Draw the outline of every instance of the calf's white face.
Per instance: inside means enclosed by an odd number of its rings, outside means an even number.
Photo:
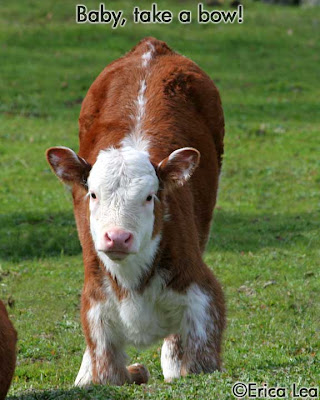
[[[47,150],[47,159],[56,175],[65,183],[81,185],[88,189],[90,216],[90,229],[96,251],[106,267],[118,280],[124,287],[131,288],[137,285],[144,271],[150,267],[155,256],[160,240],[160,233],[153,238],[153,231],[155,219],[154,212],[155,202],[159,201],[156,195],[161,180],[162,184],[167,191],[174,190],[177,186],[181,186],[189,179],[199,162],[200,155],[198,151],[192,148],[184,148],[176,150],[158,164],[156,173],[155,168],[150,161],[148,152],[129,145],[124,145],[119,148],[110,148],[101,150],[93,166],[70,149],[63,147],[54,147]]]
[[[156,195],[159,185],[159,181],[150,160],[147,152],[139,151],[131,147],[123,147],[119,149],[111,148],[100,152],[97,159],[90,172],[88,180],[88,194],[90,198],[90,227],[97,254],[104,253],[112,260],[123,260],[128,255],[136,254],[144,249],[151,242],[154,223],[154,202],[158,201]]]

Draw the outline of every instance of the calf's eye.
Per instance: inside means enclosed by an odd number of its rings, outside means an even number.
[[[147,202],[150,202],[152,199],[153,198],[152,195],[149,195],[146,199]]]
[[[92,199],[96,199],[96,194],[92,192],[91,191],[90,196]]]

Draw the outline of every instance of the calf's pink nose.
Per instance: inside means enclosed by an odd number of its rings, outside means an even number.
[[[105,233],[104,238],[104,243],[106,251],[112,251],[127,252],[130,250],[133,240],[133,236],[130,232],[118,229],[112,229]]]

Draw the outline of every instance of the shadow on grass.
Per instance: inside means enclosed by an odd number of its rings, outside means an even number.
[[[242,251],[257,251],[263,248],[273,248],[278,247],[290,249],[293,246],[302,246],[310,249],[317,246],[317,225],[320,217],[319,212],[302,213],[297,215],[287,214],[248,214],[227,212],[223,210],[216,210],[214,216],[214,222],[211,231],[211,236],[208,245],[208,249],[213,250],[224,250],[237,252]]]
[[[80,253],[81,249],[77,234],[74,218],[72,213],[52,213],[48,214],[42,213],[21,213],[9,214],[0,216],[0,259],[15,261],[52,256],[67,255],[75,255]]]
[[[78,388],[74,388],[67,390],[50,390],[38,391],[30,390],[30,391],[20,395],[7,397],[7,400],[49,400],[54,399],[65,400],[75,400],[104,399],[123,400],[123,394],[121,388],[117,388],[109,386],[104,386],[102,389],[100,386],[100,390],[94,387],[89,387],[85,389]]]
[[[232,213],[221,210],[216,210],[212,230],[211,238],[209,242],[208,249],[235,251],[255,251],[267,247],[276,247],[289,248],[293,245],[301,245],[310,248],[316,246],[316,237],[317,221],[319,221],[319,213],[313,212],[296,215],[286,214],[254,214]],[[18,213],[5,215],[0,217],[0,259],[15,261],[26,259],[40,258],[63,255],[75,255],[81,252],[74,219],[72,213],[43,214],[31,213]]]

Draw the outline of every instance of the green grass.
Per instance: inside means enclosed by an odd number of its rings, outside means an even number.
[[[2,4],[0,18],[1,60],[0,103],[1,148],[0,297],[10,303],[9,312],[19,334],[17,367],[10,393],[12,399],[217,399],[230,399],[232,383],[239,381],[290,387],[293,382],[306,386],[317,385],[320,380],[319,354],[320,298],[319,286],[320,154],[319,72],[320,58],[320,10],[270,6],[259,3],[245,2],[244,23],[240,25],[179,25],[176,21],[169,25],[134,25],[130,20],[125,27],[113,31],[109,26],[79,25],[74,24],[75,1],[30,0]],[[81,101],[93,80],[106,64],[130,49],[138,40],[150,34],[168,42],[170,46],[197,62],[215,81],[221,93],[226,117],[225,158],[212,234],[205,258],[223,284],[228,308],[228,324],[224,344],[224,371],[210,375],[190,376],[172,384],[165,384],[162,379],[159,359],[161,342],[147,350],[129,349],[130,359],[147,364],[152,376],[149,385],[120,387],[96,386],[86,390],[74,389],[72,385],[78,370],[85,346],[79,319],[79,300],[83,279],[81,252],[73,219],[70,196],[49,170],[44,157],[45,148],[54,145],[66,145],[78,150],[77,121]],[[159,2],[159,7],[176,11],[186,7],[195,10],[195,2]],[[129,15],[134,3],[122,0],[105,3],[109,8],[122,9]],[[98,2],[86,1],[87,8],[96,7]],[[140,8],[150,3],[138,1]]]

